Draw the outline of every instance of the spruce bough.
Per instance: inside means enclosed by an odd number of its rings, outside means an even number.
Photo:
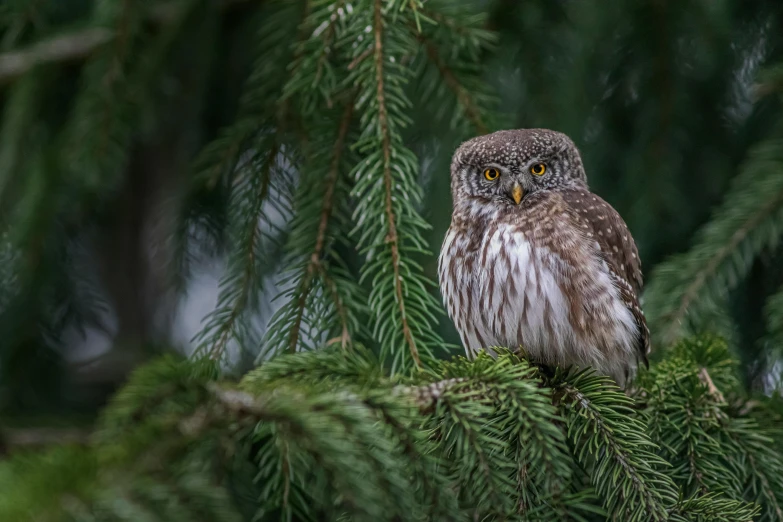
[[[234,382],[219,379],[214,362],[164,357],[139,369],[107,407],[92,442],[87,447],[59,447],[40,454],[19,454],[0,467],[0,517],[4,520],[184,520],[541,520],[704,521],[779,520],[783,491],[779,405],[773,400],[742,395],[734,362],[721,338],[700,337],[681,341],[639,378],[630,396],[590,370],[560,370],[547,374],[504,349],[496,359],[482,353],[474,362],[458,357],[411,376],[388,377],[371,354],[357,345],[354,350],[331,349],[277,356]]]

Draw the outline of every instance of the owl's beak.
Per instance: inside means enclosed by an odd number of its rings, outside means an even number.
[[[512,190],[511,194],[512,198],[517,205],[521,202],[524,192],[522,188],[519,184],[515,183],[512,189]]]

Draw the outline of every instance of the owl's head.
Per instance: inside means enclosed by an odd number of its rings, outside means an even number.
[[[455,205],[468,201],[478,200],[512,207],[518,205],[529,196],[540,191],[571,187],[586,187],[586,176],[579,152],[572,140],[562,133],[545,129],[520,129],[499,131],[472,139],[462,144],[454,154],[451,169],[452,192]]]

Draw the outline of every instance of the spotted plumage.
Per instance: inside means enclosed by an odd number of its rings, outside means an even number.
[[[522,350],[534,363],[591,366],[613,378],[623,387],[634,374],[639,362],[647,363],[649,333],[637,298],[643,282],[637,247],[620,215],[607,203],[589,191],[581,158],[573,142],[565,134],[543,129],[499,131],[467,141],[454,153],[451,170],[453,209],[452,222],[444,240],[439,260],[439,281],[445,304],[469,355],[498,345]]]

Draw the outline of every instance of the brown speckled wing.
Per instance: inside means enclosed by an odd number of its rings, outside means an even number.
[[[587,234],[598,242],[602,254],[621,293],[621,297],[633,315],[640,329],[639,348],[641,359],[647,365],[647,356],[650,350],[650,334],[638,298],[643,282],[640,261],[636,245],[627,226],[617,211],[602,199],[587,190],[574,189],[561,192],[565,202],[573,211],[581,226],[585,228]]]

